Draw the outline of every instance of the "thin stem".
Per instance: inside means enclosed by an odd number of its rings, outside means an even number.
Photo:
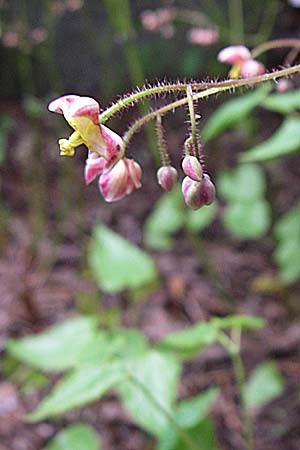
[[[262,82],[293,74],[300,71],[300,65],[296,65],[288,68],[256,77],[252,77],[247,79],[231,79],[219,82],[214,82],[212,81],[208,83],[201,82],[201,83],[194,82],[186,83],[176,83],[145,88],[139,91],[133,93],[121,99],[102,112],[99,116],[99,121],[102,125],[111,117],[117,113],[122,109],[137,102],[142,100],[146,97],[159,94],[164,94],[174,92],[185,92],[188,85],[191,85],[193,91],[206,90],[213,88],[228,88],[226,90],[233,88]],[[299,43],[300,40],[293,40]],[[194,100],[198,99],[194,95]],[[269,48],[276,48],[274,46]]]
[[[293,74],[300,71],[300,64],[295,66],[277,71],[246,79],[228,80],[227,84],[219,87],[215,87],[193,95],[193,101],[203,98],[205,98],[218,93],[239,87],[247,86],[258,83],[264,82]],[[124,141],[124,149],[138,129],[140,128],[150,121],[156,118],[157,115],[163,115],[171,111],[173,111],[177,108],[183,106],[188,103],[188,99],[186,97],[171,103],[151,112],[137,120],[136,122],[131,125],[123,137]]]
[[[192,89],[190,85],[188,85],[186,90],[188,103],[190,119],[191,127],[192,139],[195,155],[199,155],[198,135],[197,131],[197,127],[195,113],[193,101],[193,94]]]
[[[290,48],[300,48],[300,39],[276,39],[278,40],[273,40],[265,42],[259,45],[253,49],[251,53],[253,58],[255,58],[261,54],[269,50],[274,49],[285,47]]]
[[[128,372],[129,379],[133,383],[145,394],[155,407],[164,415],[167,420],[172,426],[177,433],[182,439],[190,450],[199,450],[198,446],[184,429],[181,428],[176,421],[171,413],[163,406],[159,402],[153,395],[149,389],[141,382],[130,372]]]
[[[239,43],[243,43],[244,39],[244,28],[243,7],[242,0],[228,0],[228,8],[230,24],[231,36],[231,43],[234,44]]]
[[[156,118],[156,130],[157,144],[159,151],[161,159],[162,164],[164,165],[168,165],[170,161],[169,162],[169,158],[165,140],[164,135],[162,123],[162,119],[160,115],[159,114]]]

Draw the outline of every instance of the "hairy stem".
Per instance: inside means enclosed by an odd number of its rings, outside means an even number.
[[[186,90],[188,103],[190,119],[192,137],[192,141],[194,149],[195,155],[199,155],[198,135],[197,131],[197,127],[195,113],[193,101],[193,94],[191,86],[189,85]]]
[[[291,67],[258,76],[245,79],[230,80],[224,85],[207,89],[203,92],[197,93],[192,96],[194,101],[202,99],[221,92],[230,90],[238,87],[249,86],[255,84],[277,79],[278,78],[294,74],[295,73],[300,72],[300,64]],[[156,118],[157,115],[163,116],[167,113],[187,104],[189,100],[185,97],[181,99],[166,105],[147,114],[139,119],[131,125],[123,137],[124,141],[124,146],[126,147],[133,136],[140,128],[150,121]]]

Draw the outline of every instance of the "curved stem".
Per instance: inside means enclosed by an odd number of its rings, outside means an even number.
[[[261,54],[269,50],[274,49],[285,47],[289,48],[293,47],[296,48],[300,48],[300,39],[276,39],[278,40],[273,40],[265,42],[259,45],[253,49],[251,53],[253,58],[255,58]]]
[[[300,72],[300,64],[295,66],[287,68],[274,72],[265,74],[258,76],[245,79],[240,79],[228,80],[227,84],[222,86],[207,89],[203,92],[197,93],[193,95],[193,101],[198,100],[225,91],[239,87],[247,86],[272,80],[299,72]],[[123,137],[124,141],[124,149],[136,132],[143,126],[150,121],[156,118],[157,115],[162,116],[170,111],[173,111],[177,108],[183,106],[188,103],[188,99],[186,97],[166,105],[147,114],[139,119],[131,125]]]

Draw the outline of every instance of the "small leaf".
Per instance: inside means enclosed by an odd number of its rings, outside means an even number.
[[[204,348],[216,342],[217,338],[217,332],[215,328],[210,324],[205,322],[199,322],[199,323],[185,330],[169,334],[163,340],[158,343],[158,347],[163,349],[172,350],[180,352],[199,352]]]
[[[248,407],[260,407],[268,403],[277,397],[281,395],[284,389],[284,382],[282,377],[275,363],[271,361],[268,361],[255,368],[245,386],[244,391],[244,396]]]
[[[187,227],[190,231],[195,232],[200,232],[205,228],[212,223],[216,216],[217,212],[217,203],[215,200],[211,205],[202,207],[202,208],[196,211],[189,210],[186,215]]]
[[[118,292],[127,289],[135,289],[150,283],[154,281],[157,277],[157,270],[151,257],[140,249],[119,235],[113,232],[103,225],[98,226],[94,229],[93,236],[89,249],[88,258],[89,264],[96,281],[101,289],[107,292]]]
[[[184,205],[180,187],[176,186],[170,193],[166,193],[162,195],[156,204],[152,212],[145,222],[144,231],[144,239],[147,246],[155,250],[168,250],[172,248],[173,244],[172,234],[179,230],[183,225],[185,221],[185,217],[186,213],[184,209]]]
[[[44,332],[21,339],[12,339],[7,341],[7,351],[17,359],[30,366],[45,371],[61,371],[73,367],[79,363],[82,356],[93,341],[96,335],[97,319],[94,317],[74,317],[50,328]]]
[[[224,199],[230,202],[246,202],[258,199],[264,194],[266,187],[265,176],[263,171],[259,166],[252,164],[247,164],[243,165],[239,165],[236,169],[222,172],[217,181],[217,189]]]
[[[256,200],[255,202],[249,203],[237,203],[227,206],[224,213],[223,220],[224,226],[237,237],[245,239],[255,239],[261,237],[267,232],[271,221],[271,213],[269,205],[265,200]]]
[[[206,391],[192,398],[181,401],[177,407],[175,413],[175,418],[180,427],[186,429],[191,428],[195,426],[205,418],[208,414],[212,406],[216,400],[219,393],[219,389],[215,388],[211,388]]]
[[[174,357],[152,350],[142,356],[130,359],[126,364],[127,370],[137,382],[131,381],[122,384],[119,389],[123,403],[138,424],[142,426],[147,431],[158,436],[170,425],[165,415],[158,406],[159,405],[171,414],[175,400],[178,380],[180,372],[180,364]]]
[[[262,318],[250,316],[242,315],[231,315],[221,318],[213,318],[210,323],[218,329],[229,329],[238,327],[244,330],[253,330],[262,328],[266,324]]]
[[[272,87],[269,85],[265,85],[247,94],[243,94],[241,97],[228,101],[220,107],[217,110],[209,119],[202,132],[202,137],[204,142],[214,138],[226,130],[233,127],[233,126],[242,121],[249,115],[252,110],[262,102]]]
[[[247,151],[241,155],[240,160],[243,162],[251,162],[264,161],[280,157],[300,149],[300,118],[296,117],[290,117],[285,120],[281,126],[270,138]]]
[[[279,267],[279,272],[280,278],[283,283],[288,284],[295,282],[300,278],[300,266],[299,262],[300,246],[300,211],[298,207],[292,209],[278,221],[275,227],[275,235],[278,241],[276,249],[274,253],[274,258]]]
[[[218,450],[219,448],[216,437],[216,432],[213,421],[209,418],[205,418],[194,427],[189,430],[189,436],[193,441],[196,445],[198,450]],[[180,438],[176,446],[173,450],[190,450],[190,448],[184,440]]]
[[[294,90],[284,93],[270,95],[262,101],[262,106],[268,109],[285,115],[291,113],[296,110],[300,109],[300,90]]]
[[[57,434],[46,447],[45,450],[100,450],[100,442],[99,438],[97,434],[90,426],[83,424],[78,423],[69,426]]]
[[[69,410],[83,406],[90,402],[97,400],[107,392],[123,381],[125,376],[119,364],[115,363],[108,366],[99,367],[98,365],[89,365],[78,368],[69,374],[60,381],[53,390],[42,402],[35,411],[28,416],[29,421],[37,421],[64,413]]]

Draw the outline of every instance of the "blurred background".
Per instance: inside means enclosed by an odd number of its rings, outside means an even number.
[[[246,371],[268,358],[276,359],[286,383],[272,407],[268,405],[256,419],[256,450],[295,450],[299,448],[300,434],[299,372],[300,368],[299,295],[299,215],[300,173],[299,156],[300,136],[289,132],[296,142],[286,152],[292,154],[268,162],[249,179],[250,185],[263,179],[265,208],[263,214],[243,210],[224,219],[224,209],[232,200],[226,193],[226,174],[238,166],[238,154],[271,137],[289,115],[299,121],[300,96],[292,107],[261,106],[258,100],[251,111],[229,126],[220,125],[220,133],[205,141],[206,167],[220,189],[218,208],[200,229],[194,226],[192,235],[184,232],[181,226],[169,226],[176,239],[172,244],[159,246],[153,237],[166,218],[159,215],[149,226],[149,219],[162,192],[156,181],[156,165],[152,155],[155,139],[151,128],[136,135],[127,152],[143,166],[143,188],[118,203],[106,204],[98,192],[97,183],[86,188],[83,176],[86,149],[82,147],[73,158],[60,158],[57,140],[71,133],[63,118],[46,111],[49,101],[66,93],[89,96],[98,100],[102,108],[138,86],[160,80],[193,79],[197,80],[224,79],[229,68],[216,60],[219,49],[231,44],[244,44],[252,48],[264,41],[282,38],[298,38],[300,29],[300,4],[296,1],[176,0],[0,0],[0,99],[0,352],[0,450],[36,450],[44,448],[51,437],[68,423],[83,420],[101,432],[104,449],[140,450],[154,448],[151,439],[131,422],[113,397],[49,423],[27,424],[23,416],[35,407],[54,380],[23,366],[4,349],[8,338],[19,338],[42,330],[75,314],[99,314],[102,325],[136,327],[154,342],[166,334],[198,321],[235,312],[262,316],[268,325],[256,335],[245,339]],[[90,261],[90,244],[93,231],[100,222],[142,248],[154,259],[160,280],[131,291],[103,289]],[[184,369],[179,395],[183,397],[193,394],[213,383],[223,386],[223,394],[213,415],[222,449],[242,449],[230,363],[219,349],[212,347],[207,353],[189,363]],[[173,163],[179,168],[184,140],[188,134],[185,108],[165,120],[166,138]],[[294,215],[283,240],[291,242],[291,228],[295,236],[291,244],[293,255],[273,257],[282,234],[276,234],[276,223],[291,210]],[[145,101],[141,107],[128,108],[125,112],[109,121],[109,126],[120,134],[150,105]],[[234,97],[226,94],[205,102],[201,107],[200,131],[217,108]],[[288,50],[280,48],[259,57],[269,71],[284,65]],[[300,81],[295,76],[284,89],[295,91]],[[245,231],[250,217],[254,225],[249,237]],[[153,99],[156,106],[164,104],[165,98]],[[233,190],[240,189],[237,178]],[[299,64],[297,53],[291,56]],[[288,142],[285,134],[281,142]]]

